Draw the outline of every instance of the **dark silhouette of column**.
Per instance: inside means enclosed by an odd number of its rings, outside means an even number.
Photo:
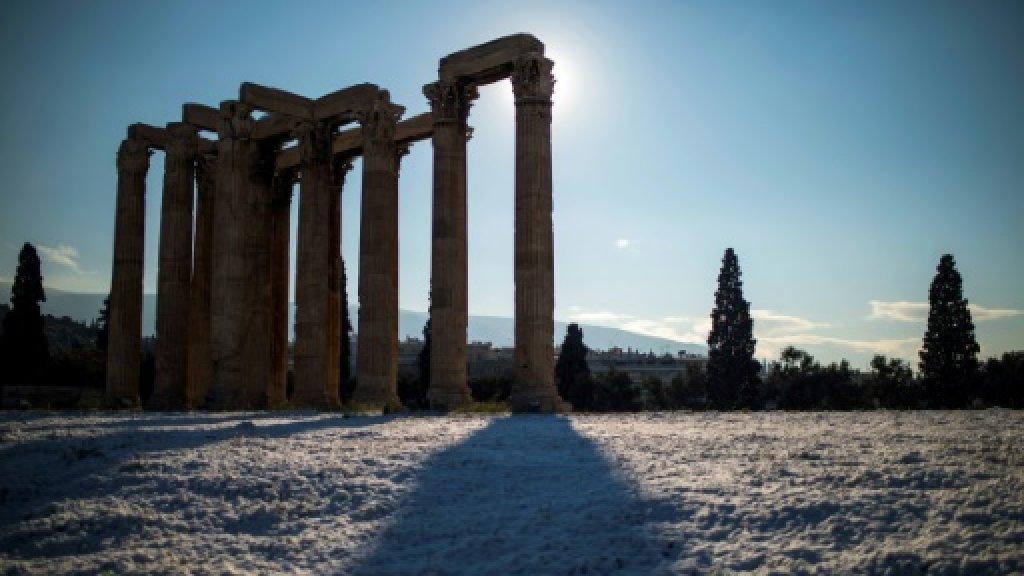
[[[471,102],[477,95],[475,88],[463,86],[458,81],[441,81],[424,86],[424,93],[430,101],[434,124],[432,140],[434,156],[431,283],[430,292],[431,341],[429,402],[432,407],[444,409],[456,408],[472,402],[467,383],[466,344],[468,315],[467,225],[466,216],[466,146],[468,135],[467,119]]]
[[[359,301],[357,367],[358,374],[352,400],[354,404],[369,407],[400,408],[396,388],[397,369],[399,250],[398,186],[399,154],[394,138],[398,118],[404,109],[383,99],[362,117],[363,163],[358,297]]]
[[[339,404],[340,353],[340,198],[333,198],[331,182],[331,129],[325,122],[300,122],[294,135],[298,140],[301,173],[300,184],[296,285],[295,388],[291,403],[302,406],[335,407]]]
[[[511,78],[515,97],[516,119],[515,170],[515,377],[510,399],[513,409],[519,411],[553,411],[563,409],[554,382],[553,317],[554,300],[553,290],[552,173],[551,142],[551,98],[553,90],[552,61],[539,54],[525,54],[516,60]]]
[[[196,188],[195,233],[189,318],[188,362],[189,369],[186,397],[186,407],[191,409],[204,406],[209,389],[212,373],[211,346],[211,288],[213,245],[213,217],[216,171],[216,157],[213,153],[198,156],[196,168]]]
[[[274,195],[271,208],[272,232],[271,248],[274,349],[273,356],[274,373],[271,404],[277,406],[284,404],[287,400],[288,339],[289,333],[288,318],[290,262],[290,223],[293,189],[296,177],[293,170],[276,173],[274,183]]]
[[[139,389],[141,352],[145,211],[145,188],[150,152],[146,143],[136,139],[124,139],[121,144],[117,156],[118,175],[114,251],[111,283],[106,392],[109,399],[115,406],[137,406],[139,402]]]
[[[193,202],[196,158],[198,142],[196,129],[184,123],[170,123],[166,130],[164,173],[161,211],[157,289],[155,375],[154,390],[149,402],[152,407],[159,409],[181,409],[185,407],[188,372],[188,325],[192,268]]]

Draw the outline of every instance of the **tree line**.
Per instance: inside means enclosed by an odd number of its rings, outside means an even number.
[[[875,355],[867,371],[854,370],[846,360],[823,365],[807,352],[790,346],[782,351],[778,359],[763,365],[754,358],[756,343],[749,303],[743,296],[741,271],[735,250],[728,248],[723,256],[711,318],[706,369],[691,367],[668,382],[652,377],[636,382],[629,373],[614,370],[594,376],[589,368],[582,327],[569,324],[554,370],[559,394],[578,411],[621,411],[687,409],[748,410],[769,409],[806,410],[957,408],[988,406],[1024,408],[1024,351],[1013,351],[980,363],[972,318],[952,254],[942,255],[929,290],[929,313],[916,372],[904,359]],[[41,314],[40,305],[45,299],[39,256],[33,246],[27,242],[20,251],[9,307],[0,304],[3,330],[0,334],[0,385],[41,384],[103,388],[105,377],[109,299],[105,299],[97,320],[91,325]],[[418,377],[400,379],[397,394],[409,409],[426,409],[431,339],[429,319],[423,329],[424,345],[418,359]],[[350,372],[352,326],[348,312],[344,262],[341,268],[342,303],[341,370],[339,389],[342,400],[347,403],[356,384]],[[499,405],[508,400],[512,382],[507,377],[471,380],[470,386],[475,401]],[[144,340],[140,379],[143,403],[151,389],[154,375],[153,338]]]
[[[594,376],[589,370],[582,329],[576,324],[569,325],[556,365],[556,377],[560,394],[578,410],[613,411],[692,409],[739,410],[777,409],[796,410],[915,409],[951,409],[993,406],[1024,409],[1024,351],[1009,352],[981,363],[972,318],[952,254],[942,255],[929,290],[929,316],[921,347],[917,374],[905,360],[875,355],[867,372],[853,369],[847,360],[823,365],[807,352],[791,346],[783,349],[778,359],[764,366],[754,358],[756,343],[749,303],[743,296],[740,265],[735,251],[729,247],[724,253],[711,317],[706,370],[691,369],[666,383],[653,376],[636,383],[628,373],[612,371]]]

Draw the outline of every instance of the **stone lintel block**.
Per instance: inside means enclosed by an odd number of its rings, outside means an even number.
[[[544,45],[540,40],[529,34],[522,33],[499,38],[486,43],[459,51],[442,58],[439,65],[439,76],[442,81],[462,79],[471,84],[486,84],[500,80],[510,75],[515,61],[521,54],[531,53],[544,54]]]

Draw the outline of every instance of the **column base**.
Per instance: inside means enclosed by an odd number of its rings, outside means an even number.
[[[527,413],[560,413],[571,412],[571,405],[559,398],[557,394],[553,394],[541,391],[526,391],[521,393],[513,393],[510,399],[510,404],[512,412]]]
[[[445,411],[456,410],[466,408],[472,405],[473,401],[469,390],[462,391],[434,390],[429,390],[427,395],[430,409],[434,410]]]
[[[141,402],[138,396],[106,394],[105,404],[111,409],[115,410],[126,409],[137,409],[141,407]]]
[[[357,392],[350,401],[344,408],[359,412],[381,412],[385,414],[390,413],[403,411],[405,409],[397,395],[383,398],[379,397],[360,397]]]

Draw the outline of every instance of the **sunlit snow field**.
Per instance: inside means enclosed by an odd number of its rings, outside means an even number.
[[[345,418],[335,413],[88,414],[0,413],[0,573],[158,573],[551,574],[858,573],[923,574],[1008,574],[1024,572],[1024,413],[995,410],[978,412],[937,412],[576,415],[565,417],[402,416]]]

